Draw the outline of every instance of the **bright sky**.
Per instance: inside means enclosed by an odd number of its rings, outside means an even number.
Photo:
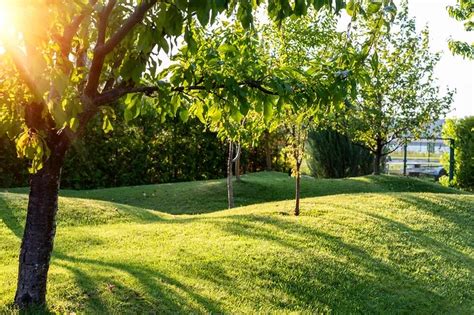
[[[459,56],[453,56],[448,47],[448,40],[451,36],[453,39],[465,41],[470,43],[474,42],[474,32],[467,32],[464,30],[463,23],[450,18],[446,9],[447,6],[455,4],[457,0],[409,0],[409,15],[415,17],[418,32],[428,24],[430,31],[430,47],[433,52],[442,52],[441,58],[435,70],[437,79],[443,93],[448,85],[450,89],[456,89],[456,93],[448,117],[462,117],[470,115],[474,115],[474,61],[466,60]],[[346,25],[351,18],[343,11],[339,26]],[[396,5],[400,8],[400,0],[395,0]]]
[[[450,37],[460,40],[466,41],[470,43],[474,42],[474,32],[466,32],[463,27],[463,23],[450,18],[446,10],[446,6],[454,4],[457,0],[409,0],[409,14],[415,16],[418,29],[422,28],[426,25],[430,27],[431,47],[433,51],[442,51],[443,54],[437,67],[436,72],[441,86],[448,86],[457,90],[449,117],[461,117],[469,115],[474,115],[474,61],[465,60],[461,57],[452,55],[448,48],[447,41]]]

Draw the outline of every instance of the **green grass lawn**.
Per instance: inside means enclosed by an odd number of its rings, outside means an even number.
[[[335,180],[303,179],[302,216],[291,216],[294,180],[282,173],[269,173],[243,175],[243,182],[236,184],[236,204],[242,207],[226,211],[225,181],[221,180],[81,191],[62,191],[55,248],[50,271],[48,294],[49,311],[96,314],[109,313],[220,313],[291,312],[463,314],[474,314],[474,196],[418,179],[389,176],[372,176]],[[16,283],[17,260],[27,199],[24,189],[14,189],[0,193],[0,313],[10,311]]]

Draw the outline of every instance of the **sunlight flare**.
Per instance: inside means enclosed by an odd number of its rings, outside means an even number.
[[[4,41],[11,39],[15,31],[16,17],[14,6],[7,1],[3,0],[0,0],[0,46],[2,46]]]

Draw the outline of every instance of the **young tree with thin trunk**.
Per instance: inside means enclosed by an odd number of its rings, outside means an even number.
[[[233,165],[235,165],[236,171],[236,181],[238,178],[237,162],[241,154],[240,149],[241,151],[240,145],[235,143],[229,139],[228,142],[228,147],[227,170],[227,184],[228,206],[229,209],[234,208],[235,202],[234,204],[234,199],[233,180],[232,182],[233,176],[233,170],[232,172]],[[235,151],[234,149],[235,146]]]
[[[294,215],[298,216],[300,212],[301,180],[301,166],[303,162],[305,145],[310,126],[317,126],[324,122],[323,117],[329,117],[344,107],[343,100],[354,84],[355,76],[348,74],[357,71],[354,60],[362,57],[342,46],[341,38],[345,35],[336,31],[336,21],[328,12],[320,11],[318,12],[309,12],[308,16],[297,21],[290,20],[283,22],[279,28],[268,26],[263,26],[263,38],[265,43],[273,53],[272,62],[276,68],[286,73],[292,73],[292,77],[306,82],[307,88],[303,91],[298,91],[297,96],[290,99],[280,98],[277,105],[280,109],[277,114],[277,119],[286,133],[287,152],[291,158],[293,167],[292,173],[295,177],[295,202]]]

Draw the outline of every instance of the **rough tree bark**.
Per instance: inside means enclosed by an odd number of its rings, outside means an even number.
[[[26,224],[22,241],[19,262],[19,272],[17,289],[15,297],[15,304],[23,309],[33,305],[41,305],[45,304],[47,277],[52,250],[56,227],[56,223],[55,219],[58,208],[58,199],[61,171],[63,164],[65,154],[69,146],[69,142],[64,134],[60,135],[51,132],[48,143],[51,149],[51,156],[46,160],[43,168],[35,174],[31,175],[30,182],[30,189],[27,213]]]
[[[381,140],[377,140],[376,149],[374,153],[375,157],[374,156],[373,173],[375,175],[380,175],[381,171],[381,164],[383,153],[383,145]]]

